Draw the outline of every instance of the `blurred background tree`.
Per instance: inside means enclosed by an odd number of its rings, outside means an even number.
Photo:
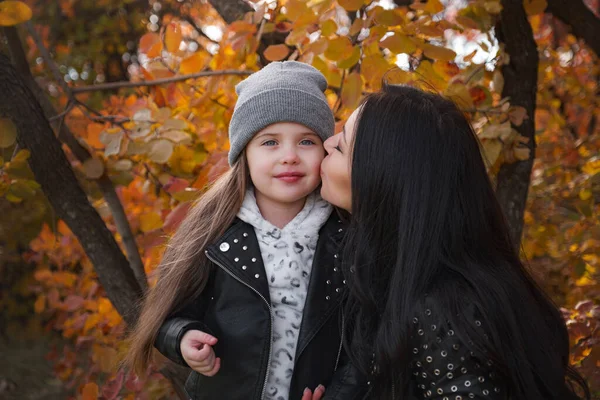
[[[296,60],[312,64],[326,75],[329,85],[327,96],[340,126],[365,94],[379,89],[383,76],[390,82],[425,86],[452,98],[471,117],[514,237],[537,280],[563,309],[571,335],[572,361],[589,380],[595,394],[600,394],[600,150],[599,106],[600,2],[596,0],[260,0],[110,0],[4,1],[0,2],[0,211],[1,353],[13,352],[24,365],[16,373],[0,370],[0,398],[43,398],[44,385],[61,387],[57,398],[169,398],[179,392],[184,371],[159,361],[147,379],[117,369],[125,327],[137,318],[137,302],[152,280],[150,274],[159,261],[164,243],[204,187],[227,169],[227,127],[235,102],[234,84],[273,60]],[[58,380],[40,383],[31,360],[22,356],[24,348],[39,348],[46,356]]]

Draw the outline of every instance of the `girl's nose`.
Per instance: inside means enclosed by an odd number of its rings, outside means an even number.
[[[296,150],[292,148],[293,149],[287,149],[281,160],[283,164],[296,164],[299,162],[299,158],[298,154]]]

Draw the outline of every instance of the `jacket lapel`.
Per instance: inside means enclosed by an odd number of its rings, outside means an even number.
[[[258,241],[253,227],[237,218],[234,223],[219,240],[207,248],[207,256],[221,268],[238,280],[255,290],[261,295],[270,303],[270,299],[268,283]]]
[[[345,292],[345,283],[342,272],[339,254],[341,241],[344,235],[345,226],[334,212],[320,231],[318,243],[313,262],[308,290],[297,347],[296,356],[296,361],[304,349],[321,327],[338,308]]]

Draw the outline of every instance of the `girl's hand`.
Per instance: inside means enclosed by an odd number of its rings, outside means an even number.
[[[305,389],[303,395],[302,400],[320,400],[324,394],[325,392],[325,387],[322,385],[320,385],[315,389],[314,393],[308,388]]]
[[[181,341],[180,348],[183,358],[190,367],[195,371],[201,374],[209,377],[213,376],[219,371],[221,362],[220,358],[217,358],[212,347],[217,343],[217,338],[198,330],[190,330],[185,333]]]

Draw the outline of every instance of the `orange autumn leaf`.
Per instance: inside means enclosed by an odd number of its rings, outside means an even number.
[[[96,383],[91,382],[86,384],[85,384],[82,390],[82,400],[96,400],[98,399],[99,389]]]
[[[162,42],[159,35],[155,33],[149,32],[142,36],[140,40],[139,47],[140,51],[147,54],[146,55],[150,58],[158,57],[161,53],[162,49]]]
[[[203,52],[197,52],[183,60],[180,64],[179,72],[182,74],[190,74],[194,73],[199,72],[204,68],[209,60],[209,56]]]
[[[288,55],[290,51],[287,45],[283,44],[276,45],[271,45],[266,48],[263,54],[267,60],[272,61],[279,61],[285,59]]]
[[[183,38],[180,24],[174,22],[168,23],[165,33],[165,42],[166,50],[172,53],[176,53],[178,51]]]

